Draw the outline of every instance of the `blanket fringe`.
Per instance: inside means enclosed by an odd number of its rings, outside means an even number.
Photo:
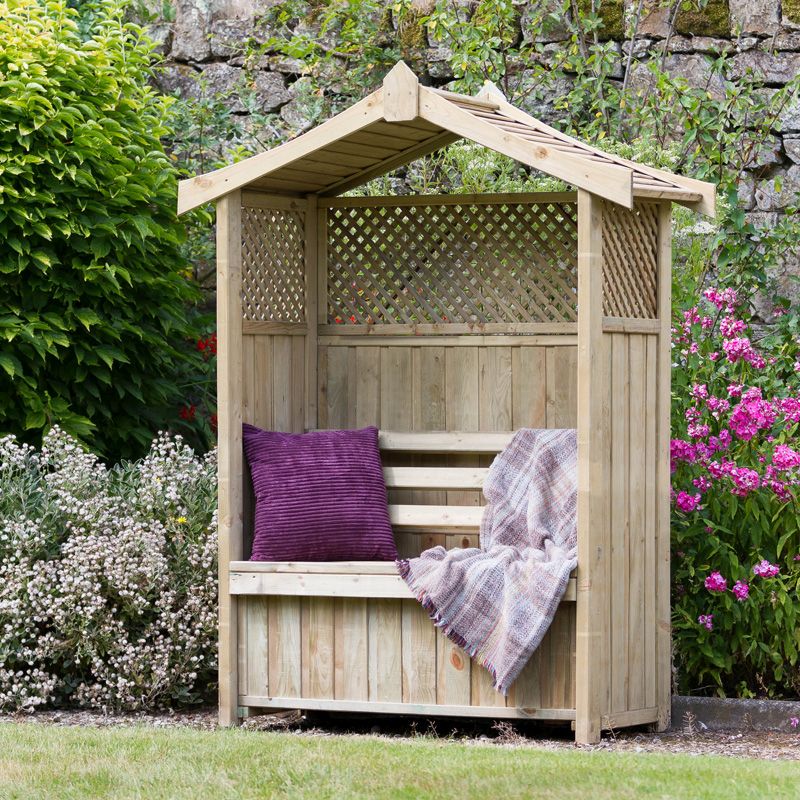
[[[463,650],[474,660],[491,674],[493,688],[507,697],[510,686],[499,683],[496,669],[493,663],[478,653],[478,648],[468,644],[464,637],[443,619],[440,611],[434,602],[424,590],[420,590],[411,583],[409,559],[397,559],[396,564],[399,574],[407,584],[418,601],[426,611],[436,627],[440,629],[446,637]]]

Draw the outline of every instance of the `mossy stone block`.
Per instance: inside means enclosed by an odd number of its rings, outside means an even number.
[[[625,36],[624,5],[624,0],[600,0],[598,14],[602,21],[602,27],[599,31],[599,38],[603,40],[622,40]],[[587,14],[591,12],[592,4],[591,0],[579,0],[578,7],[581,14]]]
[[[682,8],[678,13],[676,20],[675,29],[677,33],[688,36],[699,36],[722,37],[730,35],[731,31],[730,12],[728,0],[709,0],[703,9],[699,10],[693,2],[684,4],[689,8]]]
[[[800,24],[800,0],[783,0],[782,5],[782,13],[784,18],[790,22],[797,24]]]

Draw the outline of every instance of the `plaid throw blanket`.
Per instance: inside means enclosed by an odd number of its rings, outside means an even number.
[[[505,695],[548,630],[567,585],[569,574],[577,563],[577,447],[575,430],[521,429],[491,466],[483,490],[487,501],[480,529],[480,548],[446,550],[438,545],[415,558],[397,561],[400,574],[435,622],[449,638],[490,671],[495,688]]]

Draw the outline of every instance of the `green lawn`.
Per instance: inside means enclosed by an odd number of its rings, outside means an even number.
[[[373,737],[339,736],[321,737],[236,730],[212,731],[141,728],[66,728],[12,723],[0,725],[0,797],[4,800],[66,798],[140,798],[144,800],[242,798],[449,798],[491,800],[506,798],[590,799],[659,798],[701,799],[798,798],[799,764],[789,762],[769,762],[693,756],[570,751],[551,752],[495,746],[477,746],[424,738],[395,741]]]

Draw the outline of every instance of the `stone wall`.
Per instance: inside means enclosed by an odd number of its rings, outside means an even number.
[[[158,81],[165,91],[179,90],[185,96],[197,96],[203,91],[229,93],[229,109],[247,119],[248,109],[236,89],[247,81],[251,106],[263,112],[275,112],[289,134],[298,133],[311,124],[303,115],[304,103],[299,97],[304,85],[300,63],[266,53],[255,71],[244,74],[241,42],[248,40],[266,41],[272,33],[263,23],[263,15],[277,0],[175,0],[175,20],[154,22],[150,27],[166,60]],[[709,72],[709,59],[723,52],[731,54],[735,75],[743,75],[750,69],[763,76],[768,91],[773,91],[800,72],[800,0],[709,0],[703,12],[681,12],[676,19],[675,31],[669,39],[666,68],[673,73],[684,76],[692,85],[704,86]],[[756,222],[764,224],[791,204],[800,188],[800,100],[784,110],[774,137],[760,154],[756,167],[743,183],[742,198]],[[637,57],[645,58],[656,49],[660,52],[669,29],[666,9],[658,9],[654,0],[644,0],[655,10],[646,10],[635,47]],[[452,77],[442,47],[423,42],[423,55],[414,68],[424,70],[423,81],[445,86]],[[607,36],[616,42],[621,65],[629,44],[623,40],[623,2],[630,3],[636,0],[604,0],[602,6]],[[557,48],[566,31],[555,23],[548,36],[539,38],[545,54]],[[521,38],[530,40],[531,4],[523,4],[519,22]],[[547,119],[550,110],[542,105],[529,110]]]

